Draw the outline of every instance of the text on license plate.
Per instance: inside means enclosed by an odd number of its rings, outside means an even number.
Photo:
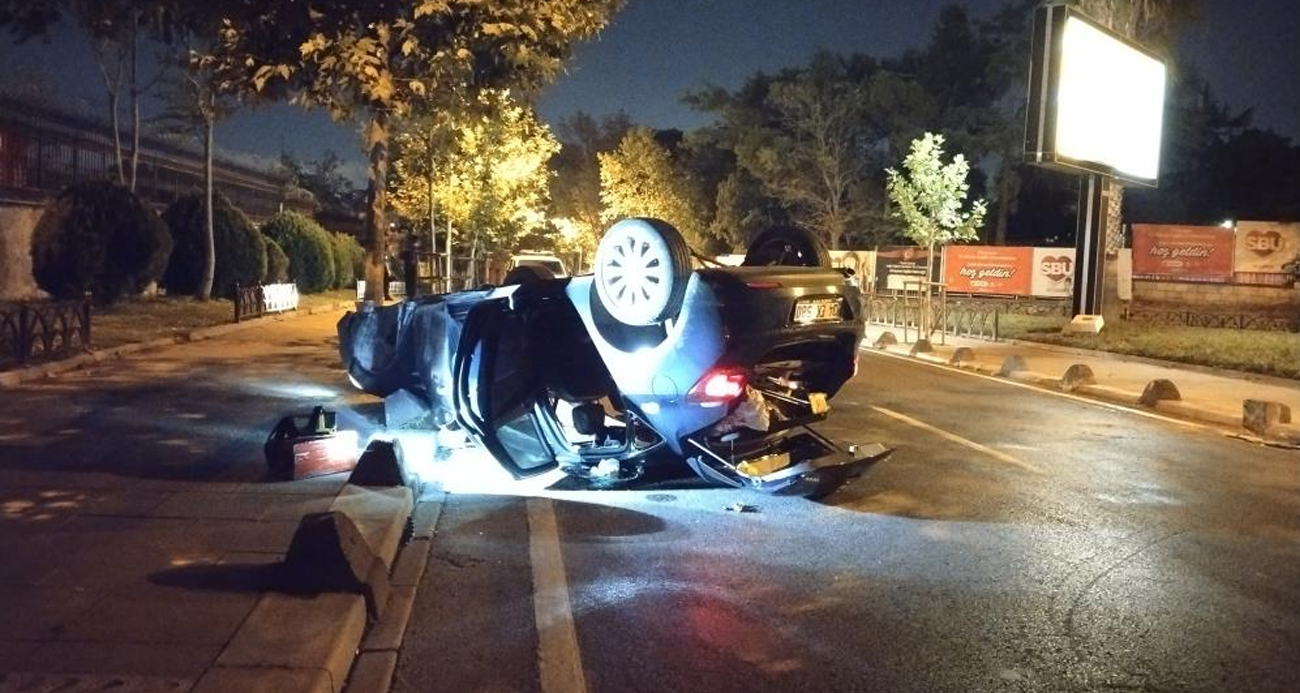
[[[793,319],[795,323],[805,324],[817,322],[836,321],[841,320],[841,298],[828,298],[826,299],[804,299],[796,302]]]

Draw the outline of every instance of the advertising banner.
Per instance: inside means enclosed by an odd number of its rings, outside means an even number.
[[[1133,275],[1135,279],[1171,280],[1199,282],[1227,282],[1232,280],[1234,235],[1232,229],[1216,226],[1198,226],[1133,224]]]
[[[851,280],[860,288],[870,287],[873,283],[875,268],[875,250],[830,250],[830,254],[833,267],[849,269],[855,272]]]
[[[928,249],[916,246],[885,246],[877,250],[875,264],[875,277],[877,290],[903,290],[906,282],[926,279],[926,265]],[[939,282],[941,266],[941,257],[936,257],[932,270],[931,281]],[[915,290],[919,288],[914,282],[906,287]],[[936,250],[936,255],[942,256],[941,250]]]
[[[1283,265],[1300,255],[1300,223],[1289,223],[1242,221],[1237,224],[1234,263],[1234,271],[1244,273],[1284,273]]]
[[[1033,249],[1025,247],[985,246],[950,245],[944,249],[944,282],[949,293],[966,293],[1028,296],[1031,290],[1031,268]]]
[[[1069,298],[1072,294],[1074,275],[1075,248],[1047,248],[1033,247],[1031,294],[1036,297],[1059,298]]]

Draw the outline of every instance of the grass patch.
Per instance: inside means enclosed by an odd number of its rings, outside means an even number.
[[[1120,321],[1108,322],[1101,334],[1061,334],[1060,329],[1068,321],[1059,317],[1002,315],[1000,324],[1002,337],[1125,354],[1264,374],[1300,380],[1300,334],[1288,332],[1169,326]]]

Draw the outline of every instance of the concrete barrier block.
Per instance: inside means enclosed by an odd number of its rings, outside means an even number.
[[[1181,395],[1177,387],[1171,380],[1165,379],[1156,379],[1149,382],[1139,398],[1139,403],[1146,406],[1155,406],[1156,402],[1168,400],[1181,400]]]
[[[307,514],[303,518],[291,541],[284,564],[288,590],[298,592],[342,592],[364,595],[367,611],[371,618],[378,618],[387,603],[391,591],[387,564],[375,554],[361,532],[347,515],[340,511]]]
[[[877,339],[874,344],[875,349],[883,349],[888,346],[894,345],[898,343],[896,336],[890,331],[884,331]]]
[[[912,355],[923,354],[927,354],[933,352],[934,348],[928,339],[921,338],[917,340],[910,349],[909,353]]]
[[[1289,424],[1291,420],[1291,412],[1289,406],[1278,402],[1250,399],[1245,399],[1243,403],[1243,416],[1242,423],[1243,427],[1252,432],[1262,435],[1266,434],[1269,428],[1281,424]]]
[[[1072,364],[1065,372],[1060,380],[1060,386],[1062,390],[1068,392],[1073,391],[1081,385],[1091,385],[1095,384],[1095,376],[1091,368],[1085,364]]]
[[[969,363],[975,360],[974,350],[969,347],[959,347],[954,352],[950,358],[949,363],[952,365],[960,365],[964,363]]]
[[[997,374],[1001,376],[1008,376],[1018,371],[1025,371],[1029,369],[1026,359],[1022,355],[1014,354],[1005,358],[1001,367]]]

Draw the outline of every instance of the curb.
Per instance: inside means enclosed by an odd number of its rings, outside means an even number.
[[[1140,402],[1142,394],[1108,386],[1093,384],[1079,384],[1071,392],[1094,399],[1136,408],[1147,409],[1175,418],[1179,418],[1213,426],[1230,429],[1233,434],[1239,435],[1245,432],[1241,418],[1194,406],[1178,400],[1164,400],[1156,402],[1153,407],[1144,407]],[[976,372],[984,375],[1022,382],[1055,391],[1061,391],[1061,379],[1030,371],[1018,371],[1002,374],[998,367],[969,362],[951,363],[940,357],[928,354],[911,354],[904,345],[877,349],[865,340],[858,346],[862,350],[877,351],[955,369]],[[1294,426],[1278,426],[1266,436],[1251,437],[1265,444],[1296,445],[1300,437]],[[1108,352],[1098,352],[1082,349],[1062,348],[1070,353],[1089,356],[1097,354],[1113,355]],[[1152,364],[1181,368],[1182,364],[1145,359]],[[1043,346],[1035,343],[1005,340],[1033,347]],[[1212,369],[1202,367],[1213,375]]]
[[[171,336],[121,345],[104,349],[97,349],[67,358],[8,371],[0,372],[0,389],[11,388],[25,382],[50,377],[88,365],[105,362],[142,351],[209,339],[230,333],[244,330],[263,324],[267,320],[288,320],[303,315],[312,315],[354,308],[356,302],[349,301],[317,306],[306,310],[278,314],[236,323],[227,323],[194,329]]]
[[[360,651],[367,624],[365,596],[352,593],[328,592],[306,595],[269,592],[262,595],[257,604],[195,686],[192,693],[215,693],[235,690],[244,693],[342,693]],[[396,565],[403,534],[414,511],[415,498],[411,489],[405,486],[378,488],[361,487],[346,483],[329,508],[346,514],[356,525],[377,556],[391,569]],[[401,608],[386,608],[382,619],[388,619]]]
[[[390,689],[398,657],[413,608],[417,589],[429,561],[435,527],[440,516],[446,494],[435,500],[425,500],[416,506],[412,518],[414,527],[411,539],[401,551],[393,567],[391,581],[394,590],[388,608],[362,641],[343,693],[386,693]]]

